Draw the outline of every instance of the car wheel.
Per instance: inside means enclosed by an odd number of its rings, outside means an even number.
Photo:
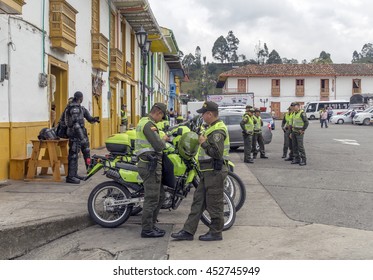
[[[310,120],[315,120],[315,116],[313,115],[311,115],[310,118]]]
[[[340,119],[336,122],[339,124],[343,124],[344,122],[344,120],[342,119]]]
[[[364,118],[363,124],[366,125],[370,125],[370,120],[371,119],[367,118],[365,120]]]

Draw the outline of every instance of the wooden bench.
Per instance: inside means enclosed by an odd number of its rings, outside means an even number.
[[[28,164],[28,168],[27,175],[25,181],[48,181],[61,182],[61,175],[67,175],[65,174],[61,174],[60,169],[61,165],[64,166],[64,171],[66,174],[68,167],[68,139],[62,139],[58,140],[31,140],[33,147],[32,154]],[[37,167],[41,167],[41,173],[39,174],[44,177],[37,177]],[[52,178],[47,178],[49,168],[53,169],[52,170]],[[41,158],[41,150],[46,149],[44,154]]]
[[[27,173],[28,165],[30,158],[31,157],[16,157],[11,159],[10,160],[10,173],[9,175],[10,179],[15,180],[24,180]]]

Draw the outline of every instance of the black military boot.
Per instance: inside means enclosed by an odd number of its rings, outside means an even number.
[[[78,178],[74,177],[66,177],[66,183],[76,184],[80,184],[80,180]]]
[[[283,154],[282,158],[286,158],[286,153],[283,153]]]
[[[302,159],[299,164],[301,166],[305,166],[306,164],[306,159]]]
[[[299,164],[300,162],[300,160],[298,159],[292,159],[294,160],[290,163],[293,164]]]
[[[80,180],[84,180],[83,181],[85,180],[85,176],[75,175],[74,177]]]
[[[248,159],[243,162],[248,163],[254,163],[254,160],[251,158]]]
[[[288,158],[285,158],[285,161],[293,161],[294,159],[294,158],[289,156]]]
[[[262,154],[261,153],[260,158],[267,159],[269,158],[264,154]]]
[[[161,232],[154,229],[152,230],[142,230],[141,233],[141,237],[144,238],[154,238],[163,237],[165,234],[165,232]]]
[[[179,240],[193,240],[194,236],[190,233],[189,233],[184,230],[180,230],[180,231],[176,233],[172,233],[171,236],[173,238]]]
[[[206,233],[206,234],[199,236],[199,240],[204,241],[219,241],[223,239],[222,237],[222,233],[213,233],[209,231],[209,232]]]

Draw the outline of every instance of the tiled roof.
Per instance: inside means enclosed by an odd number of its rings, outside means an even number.
[[[373,64],[266,64],[264,65],[248,65],[222,73],[219,77],[219,81],[224,81],[228,77],[272,77],[307,76],[373,76]]]

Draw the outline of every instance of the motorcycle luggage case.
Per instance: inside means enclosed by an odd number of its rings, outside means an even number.
[[[107,138],[105,142],[106,147],[109,152],[116,153],[130,153],[131,148],[130,150],[131,145],[129,137],[126,133],[118,133],[120,134],[115,134]]]

